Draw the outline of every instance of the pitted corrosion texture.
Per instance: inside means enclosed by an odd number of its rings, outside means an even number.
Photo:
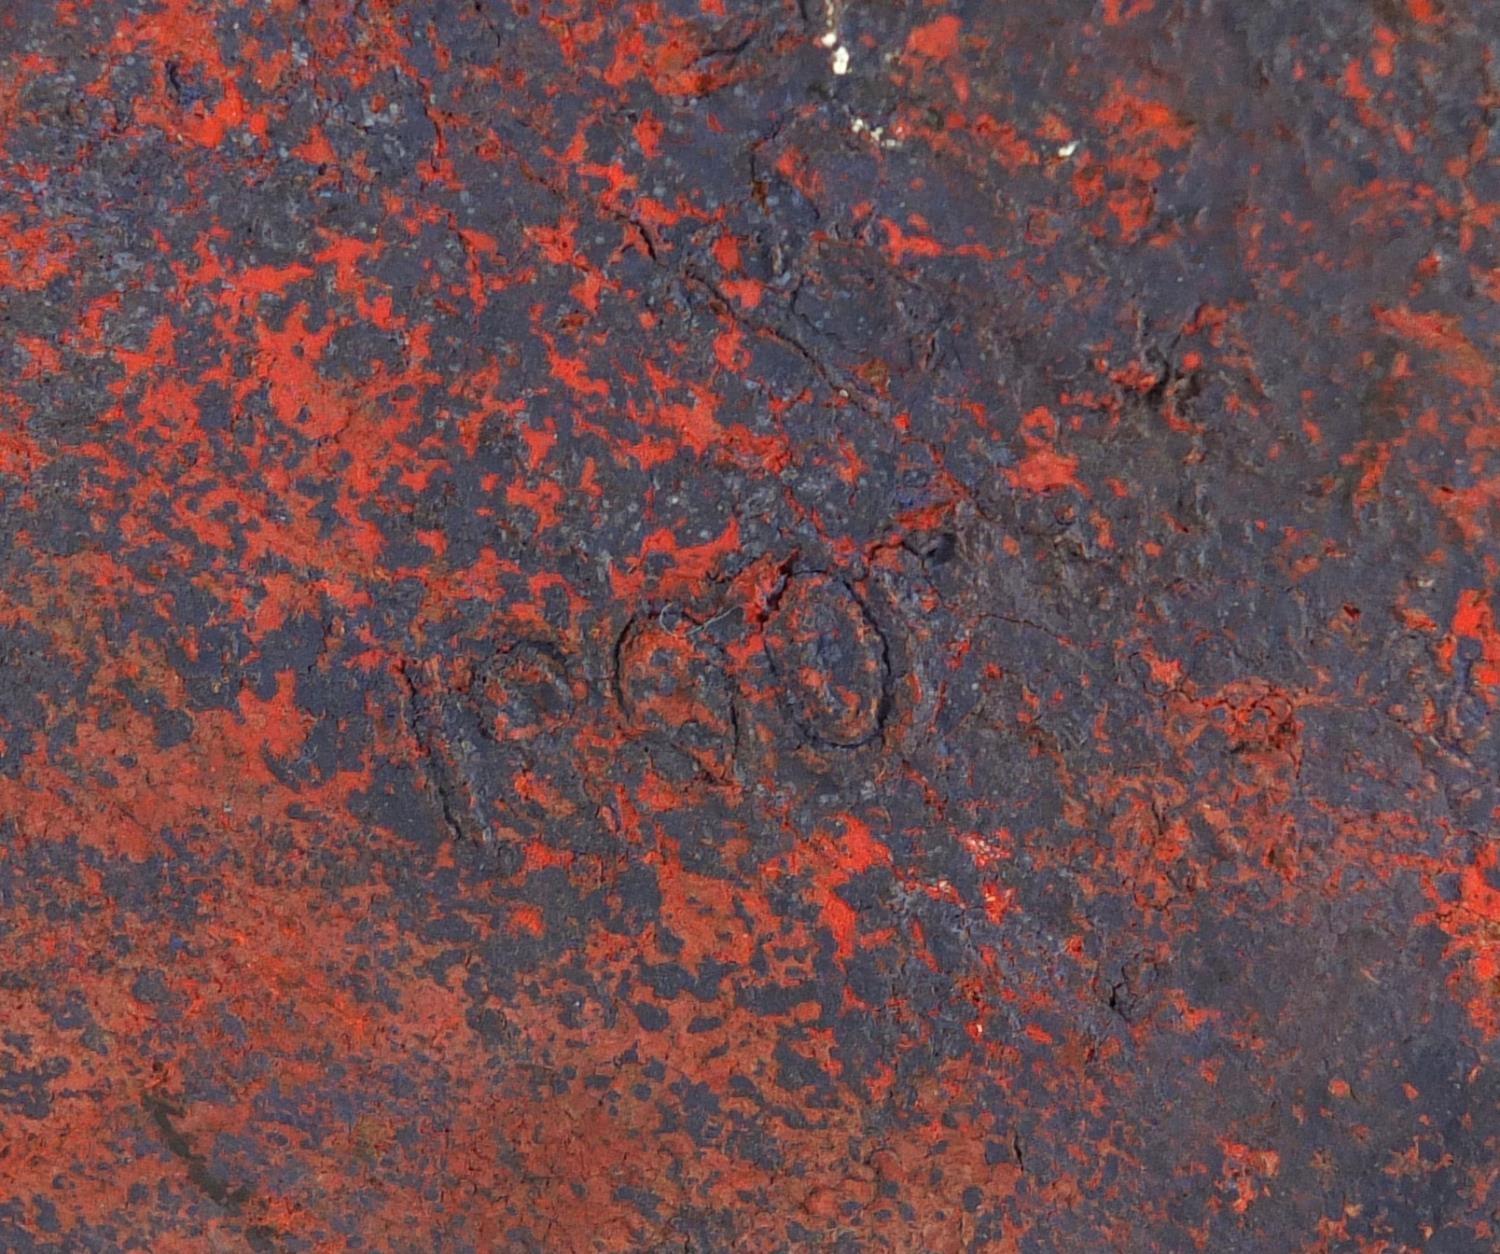
[[[1314,1252],[1478,1254],[1500,1248],[1500,544],[1500,8],[1481,0],[10,0],[0,12],[0,1249],[71,1251]]]

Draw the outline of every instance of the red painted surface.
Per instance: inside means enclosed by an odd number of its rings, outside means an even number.
[[[1486,1250],[1496,1247],[1500,930],[1497,571],[1495,24],[1483,3],[873,3],[17,0],[0,23],[0,1247],[21,1249],[888,1250]]]

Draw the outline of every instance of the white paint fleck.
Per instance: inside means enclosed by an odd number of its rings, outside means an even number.
[[[835,47],[838,43],[838,36],[836,30],[828,30],[821,36],[819,41],[824,48],[831,49]]]
[[[850,55],[846,47],[841,45],[834,49],[832,57],[832,69],[834,74],[840,76],[847,74],[850,62]]]
[[[1071,158],[1080,146],[1080,141],[1074,140],[1056,149],[1059,158],[1066,159]]]
[[[880,147],[891,149],[900,147],[900,142],[897,138],[887,136],[884,127],[872,125],[863,118],[856,116],[850,120],[850,129],[853,134],[866,136]]]

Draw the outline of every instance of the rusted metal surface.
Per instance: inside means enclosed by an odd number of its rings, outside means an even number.
[[[1046,0],[1040,3],[445,0],[10,0],[0,24],[0,1246],[23,1250],[1492,1250],[1497,1244],[1500,855],[1497,851],[1497,219],[1495,10],[1480,0]]]

